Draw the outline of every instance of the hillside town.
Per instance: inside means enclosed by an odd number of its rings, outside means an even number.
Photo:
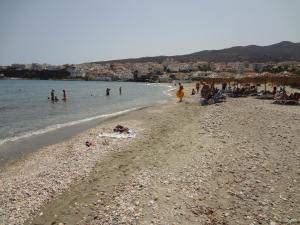
[[[197,80],[197,78],[213,76],[229,76],[227,75],[241,76],[249,74],[265,72],[278,73],[300,74],[300,61],[293,61],[258,63],[244,61],[232,62],[217,62],[195,61],[186,62],[176,61],[172,58],[167,58],[160,62],[141,62],[107,63],[103,62],[97,63],[69,64],[61,65],[40,64],[36,63],[28,64],[12,64],[9,66],[0,66],[0,78],[13,78],[36,79],[71,79],[88,80],[111,81],[130,81],[153,82],[169,82],[173,80]]]

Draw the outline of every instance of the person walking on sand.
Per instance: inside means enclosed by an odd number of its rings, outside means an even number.
[[[52,89],[51,94],[51,101],[54,102],[55,98],[54,93],[54,89]]]
[[[63,99],[61,100],[66,101],[67,100],[66,93],[66,92],[63,88]]]
[[[196,88],[197,94],[199,94],[200,84],[198,81],[196,84]]]
[[[177,98],[179,98],[179,102],[182,102],[182,100],[184,96],[183,86],[181,84],[179,87],[179,91],[178,89],[176,93]]]
[[[119,95],[122,95],[122,87],[119,87]]]

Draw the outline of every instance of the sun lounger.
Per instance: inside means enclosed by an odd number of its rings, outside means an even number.
[[[299,105],[299,102],[295,100],[285,100],[281,99],[283,100],[278,99],[273,102],[274,104],[289,105]]]
[[[259,95],[255,98],[260,99],[270,100],[274,99],[274,98],[273,94],[263,94]]]

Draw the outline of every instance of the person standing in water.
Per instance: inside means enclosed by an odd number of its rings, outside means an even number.
[[[55,99],[54,94],[54,89],[52,89],[51,94],[51,100],[53,103]]]
[[[106,96],[109,96],[110,94],[110,90],[112,89],[107,88],[106,91]]]
[[[122,95],[122,87],[119,87],[119,94]]]
[[[66,101],[67,100],[66,93],[66,92],[63,88],[63,99],[61,100]]]

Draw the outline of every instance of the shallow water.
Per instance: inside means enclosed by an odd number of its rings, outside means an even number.
[[[63,81],[20,80],[0,80],[0,145],[6,142],[18,140],[18,139],[55,130],[59,128],[69,126],[120,113],[120,114],[137,108],[146,106],[167,99],[167,91],[170,87],[165,85],[125,82],[111,82]],[[49,100],[51,89],[55,89],[55,95],[60,99],[57,103],[53,103]],[[65,89],[67,94],[67,101],[62,101],[62,90]],[[111,88],[110,96],[105,96],[106,87]],[[119,87],[122,86],[122,95],[119,94]]]

